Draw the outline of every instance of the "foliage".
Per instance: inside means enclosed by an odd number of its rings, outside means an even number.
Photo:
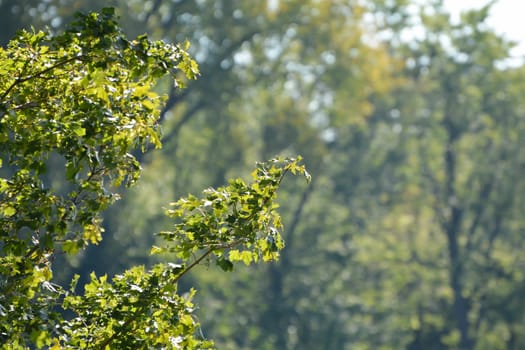
[[[420,90],[418,101],[431,113],[429,120],[424,120],[423,110],[412,104],[401,104],[404,127],[413,126],[418,130],[411,136],[404,132],[407,143],[406,169],[411,169],[411,183],[406,183],[406,195],[416,203],[425,203],[424,207],[417,209],[407,202],[399,207],[409,221],[414,219],[418,228],[410,235],[417,240],[431,240],[431,233],[435,234],[432,240],[441,249],[431,252],[435,266],[424,266],[424,254],[413,248],[411,255],[417,262],[412,265],[426,272],[425,278],[442,287],[437,303],[447,306],[448,313],[444,314],[434,303],[428,303],[420,295],[417,301],[419,312],[414,327],[414,346],[433,336],[446,346],[468,349],[501,347],[506,348],[519,348],[521,342],[517,324],[492,306],[484,305],[484,300],[497,300],[500,292],[486,285],[487,280],[498,280],[501,285],[509,283],[519,285],[521,278],[513,267],[522,264],[522,260],[502,261],[499,256],[515,256],[521,250],[519,240],[513,234],[503,237],[519,219],[512,214],[514,208],[521,206],[518,199],[508,195],[523,185],[518,174],[521,152],[513,140],[524,125],[520,122],[521,90],[518,84],[511,87],[505,83],[523,75],[523,71],[505,67],[501,62],[509,56],[510,44],[491,30],[480,25],[488,16],[490,6],[465,13],[460,23],[450,25],[446,13],[437,7],[433,16],[421,16],[429,34],[425,40],[412,45],[408,50],[417,62],[406,69],[411,78],[410,88]],[[510,336],[500,342],[493,342],[503,328]],[[503,279],[496,271],[500,269],[506,270],[510,273]],[[449,44],[445,45],[439,38],[449,37]],[[495,99],[494,91],[506,91]],[[513,299],[513,293],[507,291],[508,299]],[[441,319],[441,326],[436,325],[436,319]],[[433,255],[441,251],[441,256]]]
[[[75,295],[73,289],[65,297],[63,306],[77,314],[75,318],[60,325],[62,332],[57,340],[57,344],[83,348],[140,348],[163,347],[191,349],[211,348],[213,343],[197,338],[199,326],[193,315],[194,307],[191,300],[195,292],[193,289],[184,296],[177,295],[178,280],[200,263],[212,260],[225,271],[233,270],[233,261],[241,260],[245,263],[256,262],[261,258],[266,261],[276,259],[279,251],[284,247],[279,231],[282,227],[274,200],[277,188],[287,172],[302,173],[308,180],[309,176],[303,166],[293,159],[283,159],[259,164],[254,174],[254,183],[248,186],[240,179],[232,181],[230,185],[217,189],[210,188],[204,191],[204,198],[199,199],[191,195],[176,202],[168,212],[169,216],[177,219],[174,230],[160,233],[167,243],[165,247],[153,247],[152,253],[175,252],[181,263],[177,264],[171,263],[159,264],[146,272],[143,267],[135,267],[115,277],[110,284],[105,276],[98,278],[93,274],[82,295]]]
[[[195,298],[202,327],[220,349],[521,349],[525,347],[523,229],[523,153],[525,74],[522,59],[507,63],[512,46],[486,23],[492,6],[464,13],[458,20],[447,14],[442,1],[388,0],[288,0],[255,2],[235,0],[167,1],[113,0],[123,18],[123,26],[128,33],[148,32],[150,36],[178,43],[187,39],[204,75],[182,91],[163,80],[157,89],[169,95],[159,119],[163,130],[163,149],[140,158],[144,169],[140,182],[104,214],[104,226],[108,234],[100,245],[79,254],[54,275],[65,281],[72,270],[80,274],[79,283],[94,269],[98,275],[115,275],[123,266],[175,258],[176,249],[149,233],[163,231],[176,236],[177,228],[190,227],[200,232],[195,223],[165,216],[154,209],[171,200],[211,185],[218,189],[187,201],[200,205],[224,197],[221,188],[236,174],[248,174],[255,159],[300,153],[307,158],[315,182],[299,191],[283,182],[279,192],[282,220],[286,225],[286,251],[276,263],[237,267],[235,274],[216,274],[215,262],[229,269],[230,250],[202,259],[212,267],[195,270],[177,282],[180,292],[199,286]],[[59,0],[26,0],[21,20],[37,25],[62,23],[74,9],[94,6],[99,1]],[[226,205],[216,210],[224,215],[216,224],[208,218],[214,207],[188,215],[204,219],[206,228],[229,229],[227,218],[233,207]],[[149,257],[145,252],[152,244],[171,253]],[[251,260],[254,256],[239,249],[231,258]],[[208,250],[196,248],[195,259]],[[183,210],[177,204],[167,210]],[[3,1],[2,9],[14,2]]]
[[[208,168],[208,158],[221,159],[227,169],[239,163],[252,152],[289,152],[296,149],[316,161],[313,170],[317,182],[302,194],[288,192],[282,208],[284,220],[292,223],[286,233],[287,253],[278,264],[247,271],[224,283],[203,271],[198,277],[207,293],[201,302],[203,321],[223,347],[240,349],[309,348],[408,348],[520,348],[523,304],[515,298],[522,290],[521,234],[518,213],[523,204],[510,188],[523,188],[519,177],[523,156],[517,141],[524,130],[521,116],[523,85],[517,82],[524,71],[501,66],[511,46],[483,24],[488,8],[466,14],[454,25],[441,7],[421,7],[421,18],[414,18],[405,1],[399,1],[391,20],[407,18],[423,25],[423,34],[410,42],[400,41],[404,33],[388,33],[397,39],[382,44],[388,52],[362,44],[371,33],[340,30],[346,25],[358,28],[359,17],[349,6],[328,2],[286,8],[280,13],[295,20],[283,24],[280,32],[262,29],[254,39],[246,40],[241,51],[251,59],[228,68],[244,87],[229,91],[225,87],[214,95],[225,101],[202,109],[179,133],[191,148],[181,144],[175,155],[156,153],[156,162],[195,159],[194,170],[187,169],[173,175],[173,188],[185,188],[199,181],[220,180],[223,173],[208,172],[205,179],[192,175]],[[212,14],[202,13],[203,27],[217,36],[228,30],[206,18]],[[243,123],[240,133],[249,139],[225,137],[223,133],[232,133]],[[268,53],[265,48],[277,45],[282,51]],[[509,300],[515,311],[510,313],[503,300]],[[458,255],[451,255],[454,245],[457,238]],[[398,29],[403,31],[410,23],[405,21]],[[206,136],[197,136],[200,131],[210,129]],[[446,159],[455,159],[452,169]],[[235,7],[246,15],[242,4]],[[230,289],[232,282],[243,288]],[[342,37],[355,32],[357,38]],[[227,74],[219,66],[216,74]]]
[[[175,253],[180,259],[187,259],[198,250],[206,249],[197,262],[211,255],[215,256],[218,266],[227,271],[233,267],[232,261],[242,261],[247,265],[252,262],[276,260],[278,253],[285,245],[278,231],[282,226],[280,218],[276,211],[278,207],[273,201],[282,180],[288,171],[293,174],[302,173],[309,182],[310,176],[303,167],[294,160],[277,159],[268,163],[260,163],[252,175],[255,182],[249,187],[242,179],[231,180],[229,186],[216,189],[210,188],[204,191],[205,197],[200,200],[192,196],[180,200],[172,204],[172,208],[167,211],[168,216],[178,218],[182,222],[176,223],[174,232],[161,232],[160,234],[167,242],[176,242],[176,246],[165,248],[154,247],[154,252],[166,250]],[[240,250],[236,247],[246,248]]]
[[[207,348],[212,344],[198,335],[198,324],[193,316],[192,291],[185,296],[177,294],[177,281],[207,256],[216,256],[219,266],[230,270],[237,251],[244,260],[275,259],[283,244],[278,231],[281,226],[274,199],[277,188],[287,172],[308,174],[296,159],[281,160],[259,165],[254,175],[254,184],[249,186],[240,180],[233,181],[230,186],[206,192],[206,199],[202,202],[191,196],[176,203],[179,209],[169,214],[182,220],[174,232],[160,234],[171,243],[169,249],[177,252],[182,264],[167,263],[154,266],[151,270],[136,266],[110,280],[92,275],[82,294],[76,291],[77,275],[68,290],[51,282],[55,256],[74,255],[90,244],[96,244],[102,239],[101,212],[119,198],[120,187],[133,185],[140,176],[140,164],[132,152],[138,148],[143,151],[161,145],[158,121],[163,98],[152,89],[160,78],[169,74],[179,88],[198,75],[197,66],[183,47],[150,40],[144,34],[130,41],[123,34],[116,23],[113,9],[107,8],[98,13],[81,14],[63,34],[55,36],[43,31],[35,32],[21,31],[6,49],[0,49],[0,143],[4,168],[0,184],[0,235],[1,245],[0,268],[0,338],[4,348],[46,347],[57,348]],[[207,249],[203,256],[188,264],[198,249]],[[213,210],[208,209],[210,199]]]

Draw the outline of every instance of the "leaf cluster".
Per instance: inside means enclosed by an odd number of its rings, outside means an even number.
[[[231,180],[228,186],[217,188],[207,188],[202,199],[191,195],[171,204],[171,208],[167,210],[167,215],[177,220],[173,230],[159,233],[169,244],[165,248],[154,247],[153,252],[173,252],[178,257],[185,260],[202,251],[202,254],[197,260],[213,258],[218,266],[227,271],[232,270],[234,261],[242,261],[247,265],[253,262],[274,260],[278,258],[280,250],[285,246],[279,231],[282,227],[281,218],[276,210],[278,206],[274,201],[277,189],[286,173],[290,172],[294,174],[302,173],[309,182],[310,176],[300,162],[301,158],[275,159],[266,163],[258,163],[252,174],[253,183],[249,185],[240,179]]]
[[[118,188],[122,185],[129,186],[136,182],[140,174],[140,165],[132,153],[136,148],[160,147],[159,108],[164,99],[153,90],[156,81],[164,75],[171,76],[179,87],[183,84],[182,75],[190,79],[198,76],[198,69],[183,47],[150,40],[144,34],[133,40],[126,39],[117,24],[113,9],[107,8],[98,13],[78,14],[75,22],[62,35],[52,36],[49,32],[20,31],[6,48],[0,48],[0,164],[0,255],[0,341],[10,348],[26,342],[41,343],[37,329],[45,329],[49,318],[57,318],[58,314],[48,311],[56,302],[58,288],[49,283],[52,277],[51,267],[54,256],[59,253],[74,254],[91,243],[100,242],[103,230],[99,214],[118,198]]]
[[[241,260],[247,263],[254,261],[276,259],[284,244],[278,230],[282,228],[276,205],[273,201],[278,187],[286,173],[302,173],[309,180],[309,176],[299,159],[278,159],[259,164],[253,174],[253,183],[248,185],[238,178],[223,188],[205,190],[203,199],[199,199],[191,195],[176,202],[166,213],[177,221],[173,231],[159,233],[168,242],[165,248],[153,247],[152,253],[175,252],[180,262],[159,264],[147,271],[143,266],[135,267],[109,281],[105,275],[99,278],[92,274],[90,283],[86,285],[84,294],[75,294],[75,280],[69,291],[64,292],[63,308],[75,313],[75,317],[60,324],[59,330],[54,338],[48,338],[48,343],[58,348],[63,347],[104,349],[108,348],[151,348],[196,349],[211,348],[213,343],[204,339],[197,319],[193,314],[195,308],[191,300],[195,293],[193,289],[184,295],[177,294],[179,280],[196,266],[213,257],[218,266],[227,271],[233,270],[233,262]]]
[[[177,294],[177,280],[184,268],[180,265],[168,263],[157,265],[147,272],[142,265],[135,267],[109,281],[105,275],[99,278],[92,274],[90,283],[86,285],[84,294],[75,294],[73,283],[71,290],[67,292],[64,300],[63,307],[75,313],[75,317],[60,324],[60,335],[50,342],[56,347],[105,349],[110,348],[125,348],[144,349],[149,348],[198,349],[211,348],[212,342],[202,339],[198,323],[192,314],[195,308],[191,300],[196,291],[192,290],[184,295]]]
[[[121,33],[112,8],[99,13],[79,14],[67,31],[57,37],[45,32],[21,31],[6,49],[0,49],[0,147],[2,167],[0,175],[0,349],[34,348],[147,349],[153,348],[202,349],[214,346],[200,332],[192,301],[194,290],[182,294],[178,290],[178,281],[201,262],[213,260],[224,270],[232,270],[234,261],[252,262],[276,260],[284,244],[280,232],[282,225],[275,201],[276,191],[287,173],[309,176],[299,159],[277,159],[257,165],[251,185],[238,178],[222,188],[205,190],[202,199],[190,195],[173,203],[166,214],[175,220],[174,230],[158,234],[167,241],[165,247],[153,247],[152,253],[174,253],[179,263],[158,264],[150,269],[138,265],[111,279],[91,273],[91,281],[77,292],[77,275],[68,289],[51,282],[54,257],[58,254],[75,254],[81,249],[102,239],[101,212],[117,199],[120,186],[131,186],[140,178],[140,164],[132,152],[161,146],[158,121],[163,98],[154,91],[155,83],[163,76],[171,76],[177,88],[198,75],[197,65],[187,54],[187,43],[184,47],[150,40],[144,34],[130,41]]]

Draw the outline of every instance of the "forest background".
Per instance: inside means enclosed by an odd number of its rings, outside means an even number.
[[[524,205],[525,129],[525,67],[522,61],[507,63],[513,45],[486,24],[490,6],[464,13],[458,21],[452,21],[440,1],[382,0],[290,0],[258,1],[156,0],[146,1],[0,0],[1,45],[5,45],[19,28],[48,26],[57,33],[76,11],[96,10],[114,5],[126,32],[132,37],[143,33],[170,42],[191,42],[190,52],[199,64],[201,76],[181,91],[161,83],[157,89],[169,96],[161,115],[164,148],[139,157],[144,170],[140,183],[104,214],[105,239],[76,257],[55,263],[55,279],[68,282],[74,274],[113,275],[134,264],[152,265],[158,259],[148,254],[156,233],[171,225],[161,209],[174,199],[249,173],[255,162],[276,156],[302,154],[314,181],[307,187],[283,185],[280,195],[286,246],[278,263],[240,268],[233,274],[219,274],[216,267],[202,267],[181,283],[199,288],[196,301],[205,336],[215,340],[218,349],[521,349],[525,347]]]

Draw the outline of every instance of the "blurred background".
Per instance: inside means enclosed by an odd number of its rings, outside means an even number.
[[[55,278],[66,281],[75,273],[117,274],[130,265],[155,263],[148,253],[158,231],[171,227],[162,209],[177,197],[224,184],[230,177],[247,177],[255,162],[279,155],[302,155],[314,180],[310,186],[288,178],[279,195],[285,227],[286,246],[279,263],[237,268],[227,275],[213,266],[200,268],[183,280],[184,288],[196,285],[198,313],[205,336],[215,340],[218,349],[462,349],[525,349],[525,83],[525,64],[490,13],[499,7],[476,2],[473,10],[436,0],[105,0],[0,0],[0,45],[5,46],[17,29],[35,27],[60,32],[76,11],[98,10],[105,6],[117,7],[121,25],[130,37],[146,33],[153,39],[191,43],[190,52],[200,65],[201,77],[176,94],[169,82],[160,81],[158,89],[169,96],[161,118],[164,148],[141,156],[144,171],[141,181],[105,214],[106,235],[102,244],[90,248],[78,257],[56,264]]]

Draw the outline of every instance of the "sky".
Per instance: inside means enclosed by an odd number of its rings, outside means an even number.
[[[518,47],[512,51],[512,56],[525,56],[525,21],[524,17],[525,11],[525,0],[499,0],[493,5],[488,23],[497,32],[506,36],[510,39],[519,43]],[[479,8],[490,2],[487,0],[445,0],[444,3],[446,7],[454,16],[459,16],[460,11],[472,8]]]

